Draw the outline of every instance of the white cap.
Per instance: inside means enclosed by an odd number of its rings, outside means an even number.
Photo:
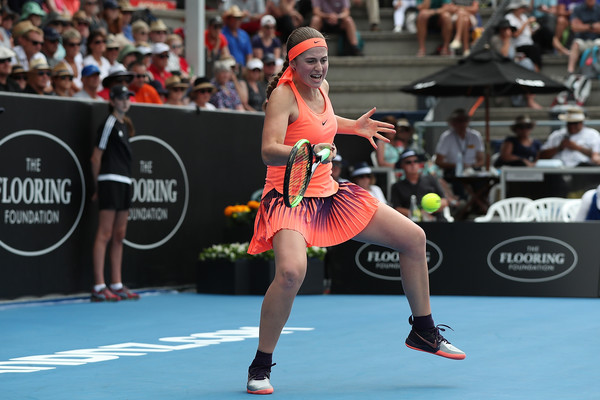
[[[4,46],[0,46],[0,59],[5,59],[12,58],[16,56],[16,53],[12,50],[9,48]]]
[[[247,70],[252,70],[257,68],[262,70],[263,68],[263,63],[260,59],[256,58],[253,58],[247,62],[246,67],[249,69]]]
[[[260,23],[261,26],[270,25],[276,25],[276,21],[274,17],[272,15],[266,14],[261,18]]]
[[[152,46],[152,54],[156,55],[157,54],[161,54],[167,52],[169,52],[170,48],[167,44],[159,42],[158,43],[154,43]]]

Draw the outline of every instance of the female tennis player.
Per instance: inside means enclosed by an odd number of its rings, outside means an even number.
[[[304,279],[307,267],[306,246],[332,246],[353,238],[360,241],[386,246],[399,251],[403,287],[413,315],[409,319],[412,329],[405,343],[411,348],[454,359],[463,359],[465,354],[445,340],[431,317],[425,234],[420,227],[393,209],[377,200],[362,188],[351,183],[338,183],[331,178],[331,161],[337,152],[333,142],[335,134],[352,134],[366,138],[376,148],[374,138],[387,141],[381,133],[394,132],[394,125],[372,120],[375,107],[355,121],[335,116],[328,95],[329,85],[325,79],[328,69],[328,52],[326,42],[321,32],[308,27],[302,27],[293,31],[287,42],[288,53],[282,70],[271,82],[267,90],[268,101],[263,129],[261,153],[267,168],[266,182],[255,223],[255,230],[248,252],[256,254],[273,248],[275,254],[276,274],[264,297],[261,312],[258,350],[248,372],[247,392],[254,394],[271,394],[273,390],[270,379],[273,352],[290,313],[294,299]],[[300,139],[306,139],[315,145],[316,152],[328,146],[332,149],[330,156],[316,170],[300,204],[293,208],[285,206],[282,193],[286,165],[292,146]]]
[[[123,241],[125,235],[131,200],[131,168],[132,158],[129,139],[134,133],[133,124],[126,114],[130,107],[130,101],[129,97],[134,95],[126,86],[118,85],[112,87],[109,94],[109,107],[110,113],[104,123],[99,127],[96,144],[91,157],[92,172],[95,185],[95,192],[91,199],[99,201],[99,212],[98,227],[93,248],[93,263],[95,284],[91,296],[93,302],[139,299],[139,295],[131,291],[123,285],[121,273],[122,265]],[[105,255],[109,241],[110,247],[111,281],[110,289],[106,286],[104,276]]]

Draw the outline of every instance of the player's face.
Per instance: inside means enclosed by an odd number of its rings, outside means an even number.
[[[292,63],[296,71],[296,76],[309,87],[318,88],[320,87],[327,74],[328,68],[328,53],[326,47],[315,47],[304,52],[295,58]]]

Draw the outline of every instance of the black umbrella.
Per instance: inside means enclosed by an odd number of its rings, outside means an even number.
[[[488,48],[484,48],[473,52],[469,57],[460,60],[456,65],[450,66],[401,88],[405,92],[417,95],[427,95],[440,97],[447,96],[469,96],[478,97],[483,96],[485,101],[485,120],[486,154],[488,150],[490,138],[489,127],[489,96],[505,96],[523,94],[541,94],[556,93],[567,89],[564,85],[540,73],[522,67],[511,60]],[[486,157],[486,168],[489,169],[489,157]]]

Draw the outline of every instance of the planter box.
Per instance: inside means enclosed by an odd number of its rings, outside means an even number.
[[[198,266],[197,293],[224,294],[257,295],[264,295],[274,277],[275,271],[274,261],[270,261],[258,259],[233,261],[221,260],[199,261]],[[324,290],[324,262],[317,259],[308,259],[308,265],[307,274],[298,294],[322,294]]]

